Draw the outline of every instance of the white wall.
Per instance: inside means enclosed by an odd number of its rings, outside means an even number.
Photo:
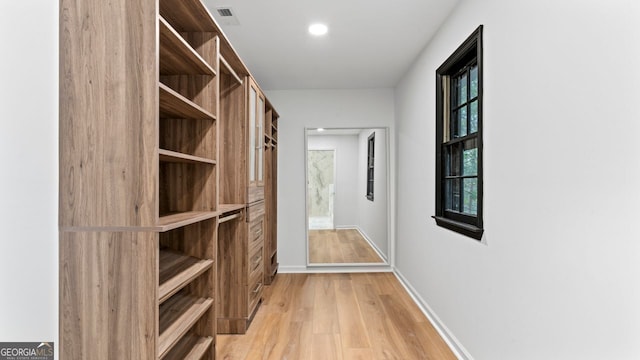
[[[393,134],[394,104],[394,93],[392,89],[364,89],[360,90],[295,90],[267,91],[267,96],[279,112],[278,171],[278,257],[282,270],[306,268],[305,195],[305,128],[390,127]],[[394,144],[390,144],[392,150]]]
[[[387,140],[385,129],[372,129],[362,131],[359,136],[359,159],[357,168],[358,172],[357,189],[357,224],[360,230],[373,244],[383,256],[385,260],[388,260],[388,224],[386,220],[390,214],[388,204],[387,174],[388,176],[387,163],[387,148],[386,144]],[[367,190],[367,169],[368,147],[368,139],[371,133],[375,133],[374,161],[374,197],[373,201],[368,200],[366,196]]]
[[[0,61],[4,79],[0,83],[0,161],[2,168],[0,179],[0,225],[2,232],[0,243],[0,341],[55,341],[57,353],[58,293],[57,248],[58,136],[58,1],[35,0],[31,1],[0,1],[0,36],[3,49]]]
[[[397,268],[474,359],[640,359],[640,243],[635,227],[640,217],[640,151],[638,146],[640,82],[640,2],[629,0],[595,1],[515,0],[463,0],[396,88],[396,123],[398,150]],[[481,243],[436,226],[430,216],[434,214],[435,70],[479,24],[484,24],[485,97],[484,124],[485,133],[484,184],[485,236]]]
[[[358,211],[356,194],[357,182],[358,140],[357,135],[316,135],[307,137],[308,144],[307,147],[311,150],[327,150],[331,149],[335,150],[335,180],[334,189],[335,193],[334,198],[334,227],[342,227],[355,225],[357,221],[357,211]]]

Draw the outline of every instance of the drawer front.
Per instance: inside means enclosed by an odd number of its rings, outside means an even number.
[[[248,244],[249,242],[248,248],[250,251],[254,248],[263,244],[264,234],[264,217],[260,217],[253,220],[248,224],[249,228],[248,234],[249,238],[248,239]]]
[[[257,246],[250,252],[249,259],[249,285],[248,289],[249,293],[249,311],[252,312],[258,301],[262,297],[263,279],[263,273],[264,269],[263,264],[263,246]]]
[[[254,284],[261,275],[263,271],[263,246],[258,246],[253,249],[250,253],[249,258],[249,284]]]
[[[251,222],[255,219],[260,217],[264,217],[265,211],[264,201],[259,202],[254,204],[252,204],[248,207],[247,216],[247,221]]]

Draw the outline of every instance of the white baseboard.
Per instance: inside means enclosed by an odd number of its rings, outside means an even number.
[[[370,238],[358,225],[345,225],[341,226],[337,226],[334,228],[339,229],[352,229],[357,230],[360,234],[367,242],[377,254],[384,262],[388,262],[388,258]]]
[[[355,228],[369,244],[383,261],[388,262],[388,258],[387,257],[381,250],[359,226],[356,226]]]
[[[393,270],[388,264],[380,265],[382,264],[365,263],[361,264],[355,264],[346,266],[333,264],[325,264],[308,266],[280,266],[278,272],[281,273],[353,273],[376,272],[393,272]]]
[[[415,289],[399,271],[398,268],[394,269],[394,273],[400,282],[405,288],[414,301],[432,324],[436,330],[447,344],[457,358],[461,360],[473,360],[473,358],[452,333],[443,323],[422,297],[419,295]]]
[[[285,266],[279,265],[278,269],[278,273],[302,273],[306,272],[307,268],[306,266]]]

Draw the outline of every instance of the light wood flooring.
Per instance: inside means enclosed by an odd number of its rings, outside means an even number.
[[[354,274],[278,274],[273,284],[265,288],[264,301],[246,335],[217,335],[217,359],[234,360],[270,359],[279,360],[346,360],[361,359],[365,360],[386,359],[418,360],[455,359],[454,355],[396,278],[392,273],[358,273]]]
[[[335,230],[309,230],[309,263],[382,263],[384,262],[376,252],[357,230],[353,229],[339,229]]]

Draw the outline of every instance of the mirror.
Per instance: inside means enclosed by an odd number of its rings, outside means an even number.
[[[389,219],[388,204],[388,149],[387,128],[351,128],[347,129],[306,129],[307,233],[308,265],[380,265],[387,264]]]

